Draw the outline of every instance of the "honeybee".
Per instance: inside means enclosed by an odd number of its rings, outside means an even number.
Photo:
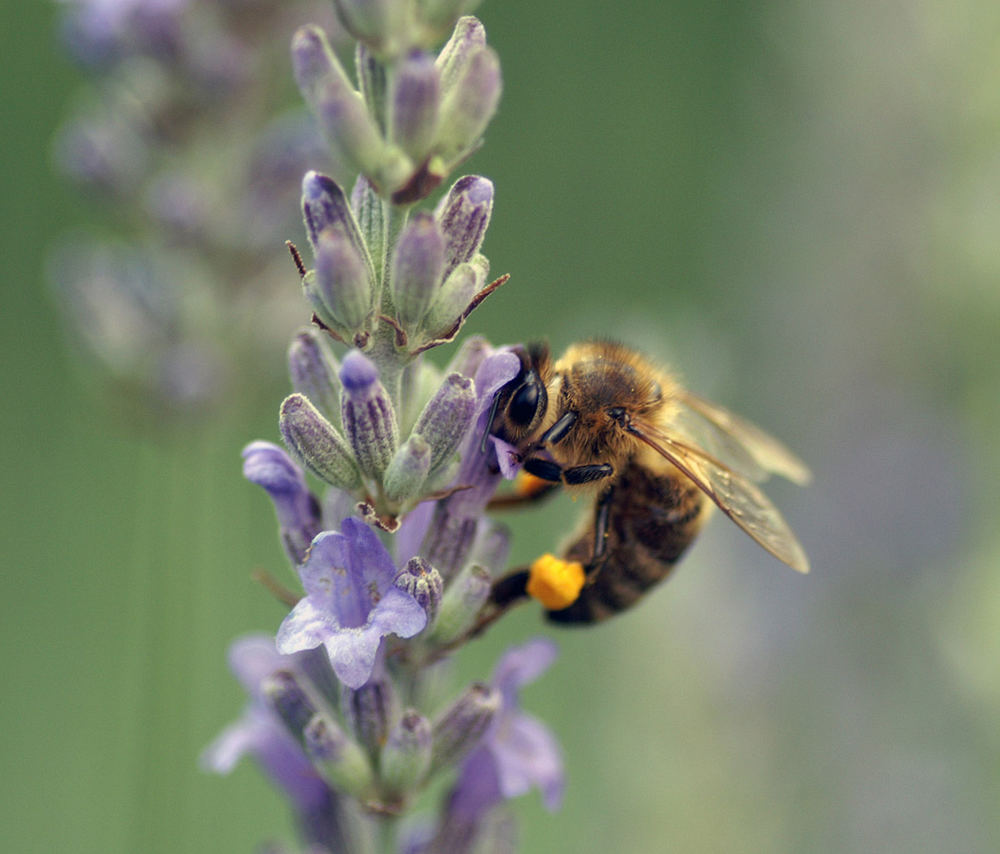
[[[750,423],[682,388],[672,374],[623,344],[599,340],[574,344],[553,364],[545,345],[535,344],[517,350],[522,365],[518,375],[501,389],[494,401],[489,433],[513,446],[515,458],[543,485],[531,494],[498,499],[500,505],[535,499],[559,486],[594,495],[593,509],[563,550],[562,561],[582,564],[585,579],[578,597],[568,607],[547,610],[547,618],[558,623],[596,623],[632,607],[650,588],[665,578],[698,533],[714,504],[772,555],[801,573],[809,572],[808,556],[779,512],[755,483],[775,473],[804,486],[812,476],[806,466],[778,441]],[[530,569],[515,570],[494,584],[486,623],[528,594]]]

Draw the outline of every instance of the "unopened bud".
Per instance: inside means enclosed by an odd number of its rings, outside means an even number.
[[[279,427],[286,445],[298,460],[321,479],[332,485],[344,490],[352,490],[361,485],[358,470],[347,443],[337,430],[303,394],[295,393],[286,398],[280,407]]]
[[[380,757],[380,777],[383,788],[391,795],[401,796],[417,788],[425,779],[430,766],[432,743],[431,725],[427,718],[410,708],[402,716],[390,732]]]
[[[363,98],[350,82],[344,70],[331,49],[324,33],[317,27],[310,25],[299,29],[293,38],[292,51],[296,79],[303,96],[315,114],[336,159],[371,178],[375,183],[387,190],[394,190],[405,182],[412,170],[412,165],[402,152],[386,144],[365,105]]]
[[[443,581],[439,572],[422,558],[418,557],[412,557],[398,574],[394,582],[395,586],[405,591],[421,605],[427,615],[427,627],[432,625],[438,613],[443,593]]]
[[[288,352],[289,373],[294,390],[309,399],[326,418],[339,417],[339,380],[337,374],[339,367],[329,344],[328,336],[315,328],[311,327],[299,331],[292,340]]]
[[[384,474],[383,483],[385,494],[388,499],[395,502],[402,502],[418,496],[430,470],[432,457],[431,448],[425,439],[418,434],[411,434],[395,453]]]
[[[432,730],[433,742],[430,774],[456,763],[476,746],[500,707],[501,699],[498,691],[485,684],[475,682],[433,723]]]
[[[437,127],[440,96],[439,72],[431,56],[423,52],[414,52],[399,63],[395,70],[391,81],[388,102],[388,139],[397,145],[417,164],[423,162],[433,143]]]
[[[442,96],[437,137],[437,148],[446,162],[452,163],[462,158],[476,144],[497,109],[502,87],[499,60],[495,52],[485,44],[485,35],[480,24],[476,27],[464,24],[470,18],[463,18],[458,21],[452,38],[437,59],[441,72]]]
[[[444,237],[434,217],[425,211],[415,214],[399,236],[390,273],[390,286],[397,319],[406,330],[412,331],[417,328],[433,301],[441,284],[444,270],[445,246]]]
[[[314,278],[307,277],[305,289],[319,318],[329,325],[349,330],[354,333],[367,329],[371,323],[373,311],[374,283],[371,270],[366,258],[359,254],[353,242],[341,228],[335,226],[325,229],[319,236],[316,257]]]
[[[374,780],[371,763],[364,751],[357,742],[348,736],[335,721],[324,715],[317,714],[311,718],[304,729],[304,748],[319,772],[333,787],[356,797],[364,797],[371,792]]]
[[[494,187],[492,182],[481,176],[470,175],[461,178],[454,184],[435,210],[435,216],[445,236],[445,276],[449,275],[456,266],[473,258],[481,246],[490,220],[493,205]]]
[[[431,448],[430,473],[435,473],[453,457],[471,422],[476,409],[476,394],[473,380],[457,373],[451,373],[425,407],[418,418],[413,432],[426,439]]]
[[[357,350],[348,353],[342,361],[340,376],[343,391],[341,403],[342,424],[348,441],[361,470],[365,475],[380,479],[391,461],[397,446],[397,421],[391,400],[378,378],[378,371],[374,364]]]
[[[467,65],[470,55],[486,46],[486,35],[484,27],[478,19],[472,16],[463,16],[456,21],[452,35],[439,53],[435,61],[439,69],[442,88],[449,90],[454,87],[457,79]]]
[[[429,334],[441,336],[449,332],[469,306],[476,295],[485,285],[485,274],[483,265],[472,261],[461,264],[455,268],[442,285],[422,325]]]
[[[479,564],[469,564],[448,585],[444,592],[436,621],[431,632],[429,641],[435,644],[446,645],[464,635],[474,624],[482,607],[488,599],[491,588],[491,574]]]
[[[339,229],[353,245],[358,255],[363,257],[370,263],[365,240],[352,207],[340,185],[330,177],[314,171],[308,171],[302,179],[302,197],[301,202],[304,222],[309,239],[314,251],[318,248],[320,234],[330,227]]]
[[[356,689],[344,686],[341,693],[341,711],[350,729],[361,746],[374,757],[384,744],[388,734],[389,722],[396,717],[396,695],[392,683],[384,674],[380,676],[377,671],[368,681]]]
[[[284,724],[289,733],[301,744],[303,740],[303,730],[317,712],[313,702],[295,674],[288,670],[277,670],[264,678],[261,685],[262,695]]]

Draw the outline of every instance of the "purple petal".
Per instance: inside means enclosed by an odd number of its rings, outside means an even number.
[[[384,635],[392,633],[404,638],[412,637],[424,629],[427,621],[427,614],[416,599],[402,590],[395,588],[386,593],[372,611],[371,625]]]
[[[324,643],[334,670],[339,680],[352,689],[359,688],[369,680],[375,665],[378,651],[383,635],[377,626],[369,625],[362,628],[343,629],[332,633],[325,639]]]
[[[492,684],[502,691],[506,700],[516,697],[517,689],[534,681],[551,666],[557,655],[557,647],[552,641],[542,638],[537,638],[520,646],[512,648],[505,653],[498,663],[493,673]]]
[[[560,806],[564,785],[562,757],[557,743],[549,730],[539,721],[525,713],[518,713],[502,723],[502,735],[490,744],[495,759],[500,790],[504,798],[513,798],[525,793],[534,785],[541,790],[544,803],[548,809],[555,810]]]
[[[286,655],[305,650],[312,649],[326,642],[329,637],[339,631],[343,631],[327,611],[316,606],[310,598],[306,597],[299,601],[290,614],[282,621],[275,639],[275,646],[281,654]]]
[[[300,748],[276,718],[262,707],[251,705],[240,720],[226,728],[203,752],[200,760],[203,768],[224,774],[230,772],[243,755],[251,754],[270,778],[285,791],[301,811],[306,812],[323,802],[328,790]]]
[[[514,478],[520,470],[522,466],[522,462],[518,453],[516,447],[497,437],[491,435],[489,438],[493,444],[501,474],[506,479],[510,480]]]
[[[467,818],[474,818],[480,816],[504,799],[501,788],[497,764],[492,752],[481,746],[471,753],[462,765],[461,772],[449,804],[449,812]]]
[[[231,670],[249,694],[256,695],[260,684],[265,677],[287,665],[287,659],[277,652],[273,638],[262,634],[253,634],[236,639],[230,646],[228,653],[228,661]]]

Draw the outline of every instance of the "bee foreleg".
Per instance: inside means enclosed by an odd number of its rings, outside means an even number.
[[[558,483],[562,481],[563,471],[560,465],[553,461],[535,457],[529,457],[524,462],[523,469],[530,474],[543,480]]]
[[[569,468],[563,470],[562,474],[564,482],[569,485],[580,485],[609,477],[614,474],[614,469],[609,463],[576,466]]]

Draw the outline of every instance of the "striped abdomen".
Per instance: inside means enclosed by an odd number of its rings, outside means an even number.
[[[608,520],[608,528],[604,555],[593,561],[594,531],[592,525],[569,545],[564,554],[565,559],[583,563],[589,580],[576,601],[567,609],[546,612],[551,621],[563,623],[591,623],[603,620],[629,608],[651,587],[666,577],[683,552],[698,532],[705,517],[705,500],[702,492],[689,480],[672,469],[656,472],[631,462],[615,479]]]

